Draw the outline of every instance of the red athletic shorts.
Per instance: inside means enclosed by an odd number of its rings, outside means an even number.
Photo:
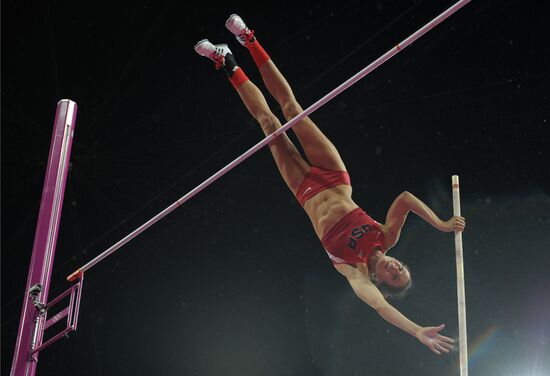
[[[321,241],[333,264],[342,264],[347,263],[351,264],[367,262],[368,257],[374,248],[379,247],[382,252],[386,251],[384,248],[384,236],[379,223],[374,220],[360,208],[356,208],[347,214],[334,225],[323,237]]]
[[[311,166],[309,171],[300,186],[296,194],[296,197],[302,207],[306,201],[322,191],[338,185],[350,185],[350,178],[347,171],[334,171]]]

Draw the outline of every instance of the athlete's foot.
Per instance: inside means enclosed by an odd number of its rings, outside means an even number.
[[[255,42],[254,31],[249,29],[244,22],[241,17],[233,13],[227,20],[225,24],[226,28],[232,33],[234,34],[237,41],[244,46],[246,46],[251,43]]]
[[[231,55],[231,52],[229,48],[226,44],[221,44],[215,45],[211,43],[208,39],[203,39],[196,44],[194,48],[196,52],[200,55],[208,58],[215,62],[215,68],[219,69],[225,66],[226,60],[225,62],[226,55]]]

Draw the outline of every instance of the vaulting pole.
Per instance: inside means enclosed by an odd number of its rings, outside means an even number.
[[[457,290],[458,308],[459,330],[459,347],[460,369],[460,376],[468,376],[468,362],[467,339],[466,312],[465,287],[464,284],[465,280],[464,276],[463,257],[462,231],[455,231],[456,268],[457,276]],[[453,174],[452,179],[453,207],[453,216],[461,216],[459,181],[459,177]]]

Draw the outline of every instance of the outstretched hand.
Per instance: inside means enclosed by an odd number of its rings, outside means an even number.
[[[466,225],[465,218],[460,216],[453,216],[452,218],[447,221],[444,221],[439,228],[441,231],[446,232],[458,231],[462,231],[465,229]]]
[[[436,327],[425,327],[418,331],[417,336],[418,340],[422,343],[428,347],[434,352],[440,356],[442,352],[447,353],[453,349],[454,340],[448,337],[443,336],[438,333],[446,326],[443,324]]]

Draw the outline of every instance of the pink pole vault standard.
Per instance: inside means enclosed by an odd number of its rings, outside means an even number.
[[[199,185],[145,223],[86,264],[67,277],[67,280],[72,281],[76,280],[84,273],[154,224],[200,192],[222,176],[238,165],[278,136],[324,105],[342,92],[347,89],[422,36],[465,5],[471,0],[461,0],[456,3],[413,34],[346,81],[289,121],[276,131],[268,136]]]
[[[11,376],[31,376],[35,375],[38,358],[38,352],[41,348],[44,330],[52,325],[54,320],[47,322],[46,317],[48,306],[47,302],[63,200],[69,164],[69,159],[76,120],[77,106],[75,102],[65,99],[58,102],[45,179],[43,189],[31,260],[24,298],[22,311],[11,370]],[[67,315],[73,312],[75,307],[74,300],[79,300],[80,283],[66,291],[74,292],[71,296],[71,308],[67,311]],[[78,297],[76,294],[78,288]]]

